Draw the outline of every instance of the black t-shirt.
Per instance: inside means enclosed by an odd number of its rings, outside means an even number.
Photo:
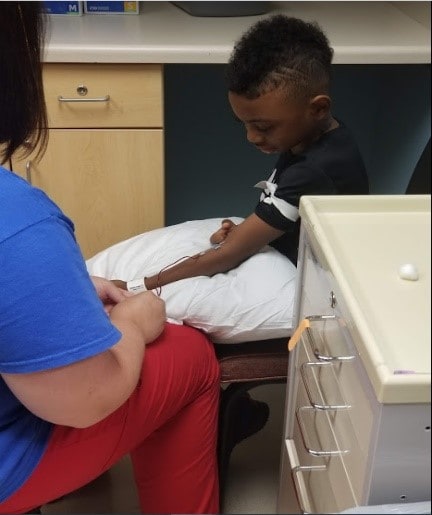
[[[344,124],[340,123],[339,127],[325,134],[315,142],[303,153],[295,155],[289,152],[280,155],[273,172],[267,181],[262,181],[256,185],[264,190],[255,212],[262,220],[277,229],[284,230],[284,234],[270,244],[285,255],[296,265],[297,261],[300,225],[298,210],[301,195],[330,195],[369,194],[368,180],[364,164],[358,148],[351,133]]]

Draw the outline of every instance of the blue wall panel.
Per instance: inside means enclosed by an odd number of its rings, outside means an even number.
[[[260,193],[253,186],[257,181],[269,177],[276,157],[262,154],[246,141],[244,127],[234,120],[229,106],[224,79],[225,65],[175,64],[165,66],[165,114],[166,218],[167,225],[198,218],[237,216],[247,216],[254,208]],[[333,70],[332,93],[334,114],[345,122],[355,134],[366,163],[370,178],[372,193],[403,193],[415,166],[430,136],[430,65],[334,65]]]

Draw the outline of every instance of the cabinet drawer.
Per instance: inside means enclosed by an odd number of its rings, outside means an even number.
[[[366,470],[368,462],[368,453],[373,435],[373,404],[370,400],[370,388],[366,374],[362,374],[362,365],[358,355],[341,320],[336,317],[311,324],[311,328],[302,335],[300,344],[306,347],[305,356],[312,356],[311,364],[300,367],[299,371],[308,392],[308,400],[310,404],[329,406],[348,406],[344,409],[328,409],[328,417],[339,449],[346,451],[342,455],[348,474],[356,496],[359,501],[364,497],[367,486]],[[324,361],[335,356],[335,361]],[[309,415],[305,410],[305,418]]]
[[[333,307],[331,304],[331,288],[329,275],[318,263],[314,255],[310,246],[306,246],[305,249],[303,267],[301,310],[308,315],[327,314],[333,314]],[[307,302],[307,312],[305,309],[304,303]]]
[[[374,411],[374,404],[370,399],[369,389],[364,382],[368,380],[359,360],[351,363],[339,364],[333,369],[340,388],[343,392],[351,407],[347,412],[348,418],[335,417],[334,424],[342,445],[351,445],[351,452],[343,457],[349,475],[360,504],[365,501],[370,479],[367,474],[368,461],[371,457],[368,450],[373,447],[374,435],[374,423],[377,419],[377,415]]]
[[[47,63],[43,66],[44,90],[48,113],[49,128],[113,128],[120,127],[161,128],[163,124],[162,101],[162,65],[122,64],[67,64]]]
[[[349,480],[335,435],[330,414],[325,411],[314,409],[309,402],[309,397],[302,379],[300,379],[297,386],[297,391],[295,411],[295,418],[292,435],[292,442],[295,447],[298,467],[293,468],[294,481],[299,492],[299,499],[303,496],[302,491],[307,492],[307,500],[301,502],[303,510],[319,513],[337,512],[356,505],[356,499]],[[310,361],[310,354],[301,341],[298,347],[298,367]],[[296,375],[300,376],[299,370]],[[307,417],[303,416],[307,413]]]
[[[304,511],[314,513],[336,513],[357,505],[357,503],[341,456],[319,457],[310,455],[305,448],[301,430],[296,420],[294,429],[292,442],[296,449],[298,460],[298,467],[292,467],[292,472],[297,491],[307,491],[307,501],[300,502]],[[312,441],[318,446],[324,440],[332,441],[332,433],[329,425],[325,426],[324,417],[319,424],[309,427],[309,433],[312,437]],[[304,497],[299,493],[299,498]]]

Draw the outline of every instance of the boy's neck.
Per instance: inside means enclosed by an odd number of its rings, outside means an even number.
[[[311,136],[298,144],[294,147],[290,149],[291,153],[295,155],[299,154],[305,151],[311,145],[315,142],[319,140],[324,134],[329,132],[339,127],[338,121],[330,115],[330,116],[323,121],[323,122]]]

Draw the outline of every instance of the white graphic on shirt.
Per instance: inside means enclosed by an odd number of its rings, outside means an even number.
[[[298,208],[292,205],[284,200],[280,198],[275,196],[276,191],[278,186],[276,183],[272,182],[276,173],[276,169],[275,168],[271,175],[267,181],[261,181],[253,186],[264,190],[264,193],[261,194],[260,201],[270,205],[274,205],[277,210],[286,218],[294,222],[299,218],[299,212]]]

